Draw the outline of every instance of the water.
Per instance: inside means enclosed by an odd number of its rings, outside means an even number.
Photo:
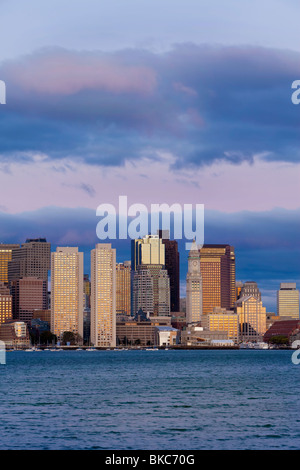
[[[129,449],[140,450],[257,449],[300,449],[299,382],[300,367],[291,363],[291,351],[206,350],[202,351],[130,351],[97,351],[27,352],[23,351],[7,352],[7,365],[0,365],[0,449],[101,449],[118,450]]]

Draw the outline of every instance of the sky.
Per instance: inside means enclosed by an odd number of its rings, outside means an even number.
[[[205,207],[204,243],[229,243],[235,247],[237,280],[257,282],[268,310],[276,311],[276,292],[281,282],[297,282],[300,286],[299,265],[300,258],[299,147],[300,106],[291,103],[292,82],[300,78],[299,3],[295,0],[142,0],[71,0],[0,0],[0,79],[6,83],[6,104],[0,107],[0,242],[23,242],[28,237],[46,237],[54,246],[76,245],[85,252],[85,270],[89,270],[89,251],[98,241],[96,234],[96,208],[104,202],[118,206],[119,195],[127,195],[129,204],[201,204]],[[130,258],[130,241],[112,241],[119,261]],[[181,287],[184,296],[187,253],[181,243]]]

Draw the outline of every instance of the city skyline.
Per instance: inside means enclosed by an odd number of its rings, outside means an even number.
[[[276,314],[277,310],[277,299],[278,291],[282,283],[282,279],[279,279],[278,284],[274,284],[274,289],[266,295],[264,289],[262,289],[263,282],[259,282],[252,275],[246,278],[242,278],[236,275],[235,278],[236,283],[241,283],[256,284],[260,292],[261,299],[268,312],[272,312]],[[64,249],[69,248],[72,250],[74,248],[78,249],[83,255],[83,271],[84,275],[88,275],[90,280],[91,272],[91,253],[97,244],[105,244],[109,242],[96,240],[95,245],[86,246],[85,247],[68,244],[61,246],[52,245],[48,240],[43,239],[51,249],[51,255],[57,251],[60,248]],[[185,248],[185,240],[178,240],[180,272],[180,281],[179,292],[180,298],[186,298],[186,276],[188,272],[188,264],[189,252]],[[130,262],[132,254],[130,251],[132,248],[131,244],[134,240],[112,240],[111,243],[112,248],[116,250],[116,265]],[[48,274],[48,290],[51,291],[51,268]],[[215,245],[205,244],[207,246],[229,248],[230,246],[222,244]],[[238,272],[237,267],[239,263],[238,256],[235,255],[235,272]],[[289,276],[289,282],[294,283],[298,286],[299,284],[296,279]],[[120,243],[122,247],[121,253],[120,253],[117,247]],[[9,244],[13,247],[19,247],[19,244]],[[26,245],[23,240],[20,245]],[[232,247],[236,254],[236,251],[235,247],[231,246]],[[145,235],[146,239],[149,235]],[[169,241],[173,241],[171,237]],[[232,291],[232,285],[230,289]]]
[[[292,83],[300,77],[300,56],[296,3],[277,0],[275,9],[271,0],[247,3],[234,0],[213,2],[189,0],[166,1],[163,6],[155,2],[140,4],[137,0],[117,1],[118,18],[112,4],[90,0],[84,5],[77,0],[70,9],[67,1],[43,2],[43,6],[36,0],[29,0],[24,9],[18,0],[1,2],[2,27],[1,32],[0,79],[6,83],[6,105],[0,105],[0,180],[2,197],[0,203],[0,242],[22,243],[27,236],[46,236],[53,246],[76,245],[86,254],[96,243],[96,207],[104,202],[116,205],[119,195],[127,194],[129,203],[205,204],[205,243],[225,243],[235,247],[237,258],[237,279],[257,281],[269,310],[275,310],[276,289],[281,282],[300,282],[299,269],[300,254],[299,157],[299,107],[291,103]],[[116,245],[120,263],[128,258],[126,245],[119,241]],[[181,275],[181,284],[183,291],[185,276]],[[181,264],[182,274],[187,265]]]
[[[0,0],[0,362],[3,403],[1,410],[0,449],[97,450],[103,463],[139,466],[149,464],[201,465],[200,450],[292,450],[299,447],[299,431],[295,417],[300,350],[299,292],[300,288],[300,83],[299,0],[7,0]]]

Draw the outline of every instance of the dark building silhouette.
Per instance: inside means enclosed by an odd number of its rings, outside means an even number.
[[[176,240],[169,240],[169,232],[164,230],[158,230],[159,239],[160,237],[165,247],[165,269],[167,270],[170,280],[170,308],[171,312],[176,312],[180,311],[180,278],[179,257],[178,244]]]

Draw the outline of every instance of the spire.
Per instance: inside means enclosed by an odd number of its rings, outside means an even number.
[[[194,238],[193,240],[190,251],[198,251],[198,247]]]

